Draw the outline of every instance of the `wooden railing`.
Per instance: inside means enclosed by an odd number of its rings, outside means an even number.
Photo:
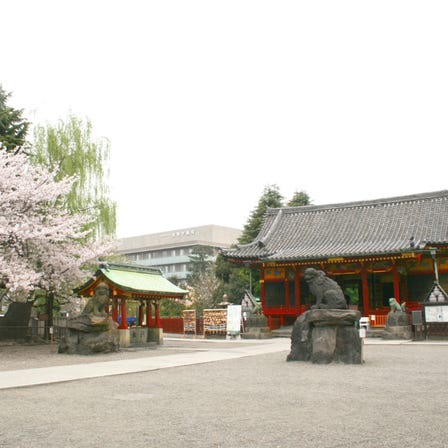
[[[370,326],[373,327],[385,327],[386,325],[386,321],[387,315],[382,315],[376,314],[378,315],[370,315]]]

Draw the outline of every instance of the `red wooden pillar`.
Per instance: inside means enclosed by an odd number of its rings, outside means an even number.
[[[152,311],[152,307],[151,300],[148,299],[146,302],[146,325],[147,327],[151,327],[153,326]]]
[[[285,302],[284,311],[289,312],[290,308],[290,302],[289,298],[290,294],[289,282],[288,278],[285,278],[284,283],[285,281]],[[280,326],[284,326],[285,324],[285,316],[286,315],[282,314],[280,316]]]
[[[397,301],[399,303],[401,302],[400,291],[400,276],[396,265],[394,265],[392,269],[393,273],[393,283],[394,293],[394,297]]]
[[[261,298],[262,310],[264,314],[265,306],[265,274],[264,267],[261,272],[260,287]]]
[[[118,322],[118,300],[115,296],[112,300],[112,318],[114,322]]]
[[[159,300],[157,300],[154,302],[155,312],[155,327],[158,328],[162,328],[162,326],[160,318],[160,313]]]
[[[122,297],[121,300],[121,322],[118,328],[121,329],[126,329],[128,328],[127,324],[126,307],[126,301],[124,297]]]
[[[301,298],[300,291],[300,276],[301,276],[299,271],[296,271],[295,278],[295,300],[296,308],[298,309],[298,313],[300,316],[301,310],[301,305],[300,296]]]
[[[138,317],[138,326],[142,326],[143,322],[144,314],[144,304],[143,300],[140,300],[139,310]]]
[[[370,314],[369,297],[368,279],[368,275],[367,271],[365,267],[363,267],[361,273],[362,284],[363,306],[363,310],[364,316],[368,316]]]

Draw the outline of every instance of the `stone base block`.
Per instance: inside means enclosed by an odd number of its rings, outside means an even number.
[[[154,342],[159,345],[163,345],[163,329],[161,328],[148,328],[148,337],[147,341],[150,342]]]
[[[287,361],[309,361],[319,364],[325,364],[333,362],[340,362],[350,364],[362,364],[362,342],[355,324],[359,320],[360,315],[359,311],[347,310],[331,310],[317,309],[308,311],[297,318],[291,336],[291,351],[287,358]]]
[[[382,338],[385,339],[389,340],[398,339],[412,339],[413,335],[412,333],[412,329],[411,325],[406,325],[402,326],[394,326],[386,327],[384,331],[382,333]]]
[[[243,339],[267,339],[272,337],[272,335],[271,331],[269,327],[254,327],[252,328],[246,328],[244,333],[240,334]]]
[[[86,331],[77,329],[75,325],[68,325],[66,335],[59,344],[58,351],[60,353],[75,354],[90,355],[100,353],[118,352],[120,347],[120,336],[115,324],[112,319],[106,320],[109,328],[105,331],[98,331],[98,326],[92,325],[93,331]]]
[[[129,347],[130,347],[131,343],[130,330],[128,329],[121,329],[120,328],[119,333],[120,346],[124,348]]]

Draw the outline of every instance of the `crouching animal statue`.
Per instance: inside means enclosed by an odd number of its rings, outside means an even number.
[[[400,305],[395,298],[391,298],[389,299],[389,303],[390,309],[389,314],[393,314],[396,312],[405,312],[406,310],[406,302],[404,302]]]
[[[316,299],[316,303],[310,309],[347,309],[347,303],[342,290],[338,284],[333,280],[327,277],[323,271],[312,268],[307,268],[304,272],[304,279],[308,285],[311,293]]]

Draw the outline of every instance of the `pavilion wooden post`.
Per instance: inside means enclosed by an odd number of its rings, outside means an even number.
[[[148,328],[153,326],[152,311],[152,305],[151,300],[147,299],[146,302],[146,325]]]
[[[160,302],[159,300],[155,300],[154,304],[155,310],[155,327],[158,328],[162,328],[162,326],[160,318],[160,305],[159,307]]]
[[[142,300],[141,299],[139,303],[138,320],[138,326],[142,326],[143,325],[144,315],[144,301]]]
[[[118,328],[121,329],[128,329],[127,323],[126,308],[126,301],[124,297],[121,297],[121,322]]]
[[[113,297],[112,302],[112,318],[114,322],[118,322],[118,301],[117,297]]]

